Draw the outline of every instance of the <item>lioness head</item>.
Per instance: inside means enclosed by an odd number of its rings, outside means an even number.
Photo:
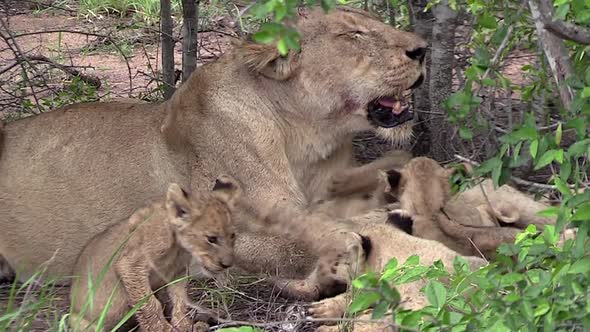
[[[233,265],[234,255],[235,230],[232,220],[231,212],[241,193],[241,187],[233,178],[224,175],[218,178],[212,191],[190,194],[183,190],[179,185],[174,183],[169,186],[166,198],[166,208],[170,224],[181,246],[193,255],[205,274],[216,274]]]
[[[271,79],[287,82],[294,86],[287,91],[297,91],[298,114],[291,114],[286,110],[287,115],[314,125],[321,124],[338,133],[348,134],[366,130],[375,130],[383,138],[399,141],[410,137],[413,113],[405,97],[423,81],[425,69],[424,60],[427,43],[415,34],[394,29],[366,11],[345,7],[337,7],[326,15],[318,8],[300,14],[296,24],[302,35],[300,52],[291,52],[285,57],[280,56],[275,45],[261,45],[245,41],[237,47],[236,54],[252,70]]]

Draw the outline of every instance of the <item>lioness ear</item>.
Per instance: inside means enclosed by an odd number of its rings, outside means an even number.
[[[275,44],[266,45],[248,41],[235,41],[233,42],[238,61],[239,59],[248,69],[269,78],[276,80],[285,80],[291,77],[297,65],[298,55],[291,50],[288,55],[284,57],[280,56]]]
[[[216,180],[214,185],[212,189],[214,195],[227,204],[230,209],[233,209],[237,201],[241,196],[242,190],[240,185],[237,180],[232,177],[228,175],[220,175]]]
[[[165,204],[169,219],[172,224],[179,226],[181,226],[189,221],[189,218],[191,214],[199,213],[193,209],[190,209],[189,197],[188,193],[177,184],[172,182],[169,186],[166,197],[166,201]]]

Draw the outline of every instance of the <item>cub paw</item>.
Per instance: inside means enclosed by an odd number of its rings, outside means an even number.
[[[192,330],[194,332],[208,332],[210,327],[209,324],[206,323],[201,321],[199,321],[194,324],[193,323]]]

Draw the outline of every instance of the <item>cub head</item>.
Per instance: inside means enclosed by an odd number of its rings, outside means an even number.
[[[366,11],[342,6],[338,6],[325,15],[319,6],[309,11],[300,9],[295,26],[301,34],[300,52],[291,51],[287,56],[280,56],[274,44],[262,45],[247,41],[239,42],[235,51],[238,59],[255,73],[287,85],[297,104],[285,108],[286,115],[314,125],[322,125],[336,134],[353,134],[361,131],[372,130],[384,138],[394,141],[402,141],[410,137],[413,113],[405,97],[423,81],[425,71],[424,60],[427,49],[427,43],[415,34],[394,29]]]
[[[432,159],[424,157],[416,157],[408,162],[401,171],[394,170],[390,170],[381,174],[387,177],[391,190],[391,194],[399,200],[402,209],[411,215],[429,215],[433,213],[437,213],[446,203],[451,197],[452,193],[451,188],[450,177],[456,170],[453,168],[444,168],[439,163]]]
[[[177,184],[173,183],[169,186],[166,198],[166,210],[170,225],[180,245],[193,255],[206,275],[216,274],[232,266],[234,257],[235,230],[231,214],[234,207],[241,194],[241,187],[236,180],[226,175],[222,175],[216,181],[212,190],[208,192],[202,192],[188,193]]]

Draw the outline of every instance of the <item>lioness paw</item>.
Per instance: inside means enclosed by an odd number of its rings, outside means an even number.
[[[328,298],[318,302],[314,302],[308,310],[310,314],[313,318],[339,318],[343,316],[345,312],[346,308],[346,304],[338,297],[333,298]]]
[[[333,196],[342,195],[347,193],[354,192],[358,186],[356,182],[356,174],[353,169],[346,169],[335,172],[331,178],[331,180],[328,185],[328,193]]]

